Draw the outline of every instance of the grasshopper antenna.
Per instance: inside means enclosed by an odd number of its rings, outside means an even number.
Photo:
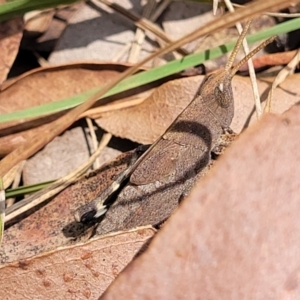
[[[247,22],[242,32],[239,37],[227,63],[225,67],[225,71],[229,72],[229,71],[232,67],[234,60],[238,52],[239,51],[244,38],[245,38],[246,35],[248,30],[251,23],[251,20]]]
[[[243,64],[245,64],[248,60],[249,59],[262,49],[267,45],[273,41],[277,36],[274,36],[269,38],[263,42],[258,46],[246,55],[230,72],[231,77],[233,77],[235,74]]]
[[[239,51],[243,41],[246,35],[248,30],[251,23],[251,20],[246,23],[246,24],[240,36],[239,37],[237,42],[231,54],[225,67],[225,71],[230,72],[231,77],[233,77],[240,67],[245,63],[253,56],[276,38],[276,36],[271,37],[263,42],[257,47],[250,52],[233,68],[232,67],[233,63],[238,51]],[[230,71],[231,67],[233,69]]]

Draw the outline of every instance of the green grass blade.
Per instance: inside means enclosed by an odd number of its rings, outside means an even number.
[[[27,186],[22,186],[12,189],[7,189],[5,192],[6,198],[16,197],[19,196],[33,193],[42,189],[46,187],[50,184],[54,182],[54,180],[50,181]]]
[[[64,5],[71,4],[78,1],[79,0],[14,0],[16,1],[11,1],[0,5],[0,22],[6,20],[22,15],[27,12],[34,10],[39,10],[57,6],[60,5]]]
[[[116,94],[160,79],[184,70],[191,67],[195,66],[208,60],[216,58],[232,50],[235,44],[235,41],[223,45],[200,53],[189,55],[179,60],[175,60],[164,65],[153,69],[136,74],[124,80],[108,92],[105,96],[115,95]],[[96,92],[99,88],[94,89],[86,92],[69,98],[18,111],[11,113],[0,115],[0,123],[17,120],[23,117],[23,119],[42,116],[50,114],[72,108],[82,103],[90,96]],[[247,39],[250,44],[254,43],[275,35],[289,32],[300,28],[300,17],[280,24],[268,29],[248,36]]]

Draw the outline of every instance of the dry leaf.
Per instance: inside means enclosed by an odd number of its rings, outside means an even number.
[[[253,58],[253,64],[256,70],[257,69],[263,68],[265,67],[272,66],[285,65],[289,63],[296,54],[296,50],[292,51],[287,51],[278,53],[274,53],[265,55],[255,58]],[[239,70],[239,71],[243,72],[248,71],[248,65],[244,63]]]
[[[0,61],[0,84],[6,79],[8,74],[15,59],[19,50],[20,42],[22,38],[23,34],[23,26],[24,26],[22,18],[14,18],[16,19],[0,22],[0,48],[1,52]],[[2,2],[4,1],[0,1],[0,3]]]
[[[257,121],[257,117],[255,111],[253,96],[253,93],[249,77],[234,76],[232,84],[235,103],[235,111],[233,120],[231,126],[230,126],[235,132],[240,133],[241,131]],[[290,76],[275,90],[272,105],[272,112],[279,113],[283,113],[299,101],[300,91],[300,86],[298,83],[300,79],[300,74],[294,74]],[[257,81],[263,107],[265,106],[265,102],[269,91],[275,78],[271,78],[259,78]]]
[[[299,179],[300,175],[300,152],[294,150],[300,147],[299,137],[300,131],[299,104],[282,115],[267,115],[258,123],[246,131],[218,162],[212,171],[194,190],[188,199],[184,201],[179,209],[169,220],[153,241],[147,251],[125,269],[109,288],[101,299],[118,299],[121,294],[124,299],[243,299],[263,300],[274,299],[300,299],[299,270],[300,219],[299,217],[300,203],[299,195],[300,191]]]
[[[90,238],[91,234],[93,230],[90,226],[75,222],[73,213],[79,207],[89,202],[98,196],[114,179],[116,175],[126,169],[131,159],[132,152],[127,152],[117,157],[117,159],[95,171],[90,173],[84,178],[75,184],[67,188],[47,204],[25,218],[25,215],[19,222],[5,230],[0,250],[0,262],[5,263],[27,258],[43,252],[52,250],[60,246]]]
[[[193,98],[201,81],[205,77],[201,76],[194,77],[189,77],[176,80],[170,81],[162,85],[158,88],[141,104],[134,107],[112,112],[104,113],[101,118],[96,120],[97,124],[105,130],[112,133],[113,135],[125,138],[144,144],[148,144],[153,143],[156,139],[162,135],[167,128],[175,119],[178,115],[189,103]]]
[[[46,103],[48,103],[64,99],[102,85],[113,78],[129,66],[124,64],[94,63],[77,63],[74,64],[36,69],[7,82],[3,84],[0,96],[0,114],[11,112]],[[48,122],[58,116],[53,114],[52,116],[40,118],[34,121],[30,120],[25,122],[22,119],[19,121],[0,124],[1,133],[0,146],[0,155],[7,154],[27,139],[38,134],[43,134],[43,128],[37,126]],[[142,89],[138,88],[133,91],[123,93],[117,96],[123,98],[142,91],[150,87],[148,86]]]
[[[8,81],[1,86],[1,92],[0,99],[1,109],[0,113],[6,113],[15,111],[38,105],[63,99],[102,85],[110,80],[128,68],[130,64],[101,63],[96,62],[85,62],[79,63],[38,68],[28,72],[18,77]],[[5,126],[1,125],[1,129]],[[6,127],[8,127],[5,122]]]
[[[122,233],[117,233],[92,240],[87,243],[66,248],[62,248],[54,252],[46,253],[40,256],[1,266],[0,267],[1,278],[0,285],[0,299],[23,299],[26,292],[26,299],[62,299],[97,299],[118,274],[136,255],[139,252],[145,248],[155,233],[154,229],[150,227],[145,227]]]
[[[77,2],[73,4],[66,6],[62,6],[55,9],[55,13],[54,18],[52,18],[48,28],[45,33],[40,36],[36,39],[33,40],[31,37],[36,35],[35,31],[31,32],[31,31],[24,33],[24,38],[22,42],[22,47],[30,50],[34,49],[37,51],[47,52],[51,53],[56,45],[58,39],[61,35],[65,29],[68,23],[68,21],[72,16],[83,4],[82,2]],[[37,28],[40,33],[42,31]]]
[[[47,9],[49,10],[39,11],[33,11],[26,13],[24,17],[25,21],[25,29],[30,37],[40,36],[43,33],[48,29],[52,21],[55,11],[54,9]]]

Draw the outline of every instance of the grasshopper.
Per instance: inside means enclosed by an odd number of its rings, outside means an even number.
[[[75,219],[80,222],[86,222],[106,212],[106,208],[110,206],[109,210],[97,230],[100,235],[114,230],[129,229],[133,227],[148,224],[157,225],[167,218],[178,205],[179,201],[190,192],[195,183],[207,171],[213,149],[217,146],[221,136],[230,126],[234,113],[234,103],[231,82],[239,67],[274,38],[269,39],[251,52],[236,66],[231,67],[248,29],[250,22],[248,22],[239,38],[233,51],[224,69],[207,76],[201,84],[194,98],[160,138],[121,176],[117,184],[108,187],[105,197],[102,195],[90,203],[80,208],[75,215]],[[129,181],[119,194],[116,200],[111,206],[107,196],[115,192],[123,180],[129,177]]]

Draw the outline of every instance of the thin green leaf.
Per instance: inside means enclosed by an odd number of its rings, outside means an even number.
[[[116,94],[160,79],[184,70],[191,67],[195,66],[208,60],[216,58],[232,50],[235,44],[235,41],[223,45],[200,53],[189,55],[181,59],[170,62],[165,65],[142,72],[132,76],[124,80],[119,84],[108,92],[105,96],[115,95]],[[65,99],[18,111],[11,113],[0,115],[0,123],[17,120],[21,118],[25,119],[28,118],[39,117],[72,108],[84,102],[88,97],[96,92],[100,88],[95,88],[84,93]],[[257,42],[278,34],[286,33],[300,28],[300,17],[280,24],[266,30],[248,36],[247,40],[249,44]]]
[[[39,10],[57,6],[60,5],[64,5],[71,4],[78,1],[79,0],[14,0],[16,1],[11,1],[0,5],[0,22],[6,20],[25,14],[27,12],[34,10]]]
[[[54,182],[54,180],[50,181],[27,186],[22,186],[12,189],[7,189],[5,193],[7,199],[8,198],[15,197],[19,196],[33,193],[42,189],[46,187],[50,184]]]

